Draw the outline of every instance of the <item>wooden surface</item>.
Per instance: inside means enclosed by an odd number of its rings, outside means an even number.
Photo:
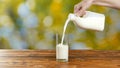
[[[68,53],[70,53],[69,58],[69,62],[57,62],[55,58],[55,51],[53,50],[21,50],[23,51],[16,50],[0,50],[0,68],[120,68],[120,51],[103,51],[84,50],[80,51],[82,50],[72,50]]]

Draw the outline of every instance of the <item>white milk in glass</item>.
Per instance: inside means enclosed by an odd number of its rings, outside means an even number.
[[[63,62],[67,62],[68,60],[68,50],[69,52],[68,48],[69,50],[68,45],[58,44],[56,47],[56,57],[57,61]]]

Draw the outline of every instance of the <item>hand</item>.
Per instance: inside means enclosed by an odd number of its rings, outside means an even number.
[[[74,9],[74,13],[78,16],[82,16],[86,13],[85,12],[92,4],[102,6],[113,8],[118,9],[120,10],[120,3],[119,2],[120,0],[81,0],[83,1],[75,5]]]
[[[86,9],[87,9],[92,5],[93,1],[94,0],[83,0],[83,1],[79,3],[74,6],[74,13],[78,16],[83,16],[85,13]]]

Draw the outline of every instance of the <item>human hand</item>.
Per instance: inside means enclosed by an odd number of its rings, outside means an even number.
[[[83,0],[83,1],[79,3],[74,6],[74,13],[78,16],[83,16],[85,13],[86,9],[88,9],[92,4],[94,0]]]

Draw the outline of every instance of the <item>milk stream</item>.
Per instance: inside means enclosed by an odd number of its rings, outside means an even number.
[[[61,44],[63,44],[64,39],[65,35],[65,32],[68,24],[70,20],[69,18],[68,18],[65,23],[62,36]]]
[[[64,45],[63,40],[64,42],[65,33],[67,26],[70,20],[69,18],[68,18],[65,23],[64,26],[62,37],[61,42],[60,44],[57,44],[56,49],[56,57],[57,61],[62,62],[67,62],[68,60],[68,56],[69,52],[68,54],[69,50],[68,45]]]

